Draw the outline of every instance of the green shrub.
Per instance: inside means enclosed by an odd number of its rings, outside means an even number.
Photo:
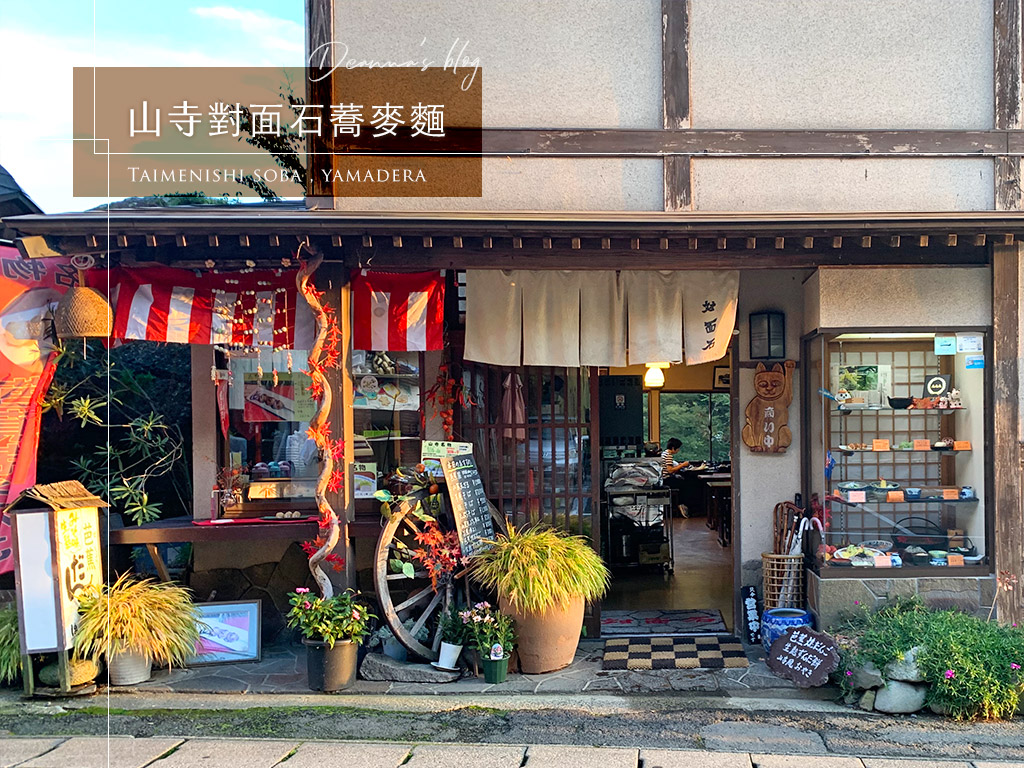
[[[931,610],[915,599],[892,602],[875,613],[865,613],[850,622],[838,635],[843,656],[838,675],[840,684],[849,690],[849,670],[871,660],[880,670],[917,645],[924,649],[917,654],[917,662],[929,687],[927,701],[957,720],[1010,718],[1017,712],[1024,695],[1024,631],[1014,627],[1005,627],[953,610]]]
[[[11,683],[19,677],[22,663],[20,647],[18,612],[13,605],[0,607],[0,683]]]

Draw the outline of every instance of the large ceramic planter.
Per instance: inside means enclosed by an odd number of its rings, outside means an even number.
[[[148,658],[142,653],[131,649],[109,654],[108,661],[109,684],[113,686],[127,686],[145,682],[151,678],[152,660]]]
[[[532,613],[520,612],[511,606],[502,595],[499,599],[500,610],[514,619],[516,634],[516,645],[519,655],[521,671],[527,674],[537,674],[559,670],[572,663],[577,649],[583,624],[584,600],[580,597],[573,600],[564,608],[553,607],[542,613]]]
[[[508,660],[507,656],[499,660],[483,659],[481,663],[483,668],[485,683],[496,684],[505,682],[507,678]]]
[[[356,678],[359,646],[351,641],[337,641],[332,649],[324,642],[303,638],[302,643],[306,646],[307,660],[307,682],[311,690],[333,692],[346,689],[354,683]]]
[[[765,611],[762,616],[761,627],[762,642],[764,649],[768,653],[775,640],[791,628],[812,626],[813,618],[811,614],[805,610],[794,608],[776,608]]]

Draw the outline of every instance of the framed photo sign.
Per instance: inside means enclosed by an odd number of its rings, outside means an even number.
[[[196,646],[196,653],[188,662],[187,666],[193,666],[244,661],[259,661],[261,657],[261,600],[200,603],[195,606],[199,613],[199,628],[200,638]]]

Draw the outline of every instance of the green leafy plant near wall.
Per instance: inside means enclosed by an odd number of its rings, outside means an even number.
[[[22,663],[20,651],[19,624],[17,611],[13,604],[0,609],[0,683],[11,683],[19,677]]]
[[[92,492],[110,502],[131,521],[139,525],[158,519],[165,511],[168,500],[176,513],[190,509],[191,485],[184,448],[185,438],[181,428],[180,402],[166,401],[162,395],[174,395],[175,382],[162,379],[144,368],[145,358],[136,363],[118,350],[108,353],[95,347],[86,355],[75,345],[61,349],[56,377],[44,400],[43,410],[57,417],[59,424],[44,425],[43,436],[47,449],[57,433],[64,432],[64,422],[77,423],[80,435],[66,437],[85,452],[69,458],[75,476]],[[164,345],[158,349],[164,358],[177,352]]]
[[[893,660],[901,660],[912,648],[921,647],[915,658],[929,688],[927,701],[957,720],[1010,718],[1017,712],[1024,698],[1024,631],[990,622],[953,610],[932,610],[915,598],[895,601],[874,613],[866,612],[853,618],[839,633],[843,657],[837,676],[840,685],[849,691],[851,675],[847,672],[871,660],[880,670]]]

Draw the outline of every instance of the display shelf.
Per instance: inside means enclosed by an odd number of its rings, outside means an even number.
[[[868,406],[863,408],[848,408],[838,407],[833,409],[833,412],[843,414],[872,413],[884,412],[887,413],[908,413],[906,414],[929,413],[947,414],[969,410],[965,407],[941,409],[935,408],[920,408],[916,409],[900,408],[894,408],[887,406],[880,406],[872,407]]]
[[[933,448],[925,450],[892,448],[886,451],[876,451],[872,449],[851,449],[838,446],[829,449],[835,452],[840,452],[844,454],[871,453],[885,454],[894,453],[911,453],[934,454],[959,454],[970,453],[971,449],[960,450],[950,449],[935,449]]]
[[[839,497],[831,496],[826,500],[840,503],[851,506],[874,505],[909,505],[932,504],[977,504],[980,500],[976,498],[972,499],[944,499],[940,498],[918,499],[906,499],[903,501],[894,501],[868,500],[864,502],[851,502]]]

